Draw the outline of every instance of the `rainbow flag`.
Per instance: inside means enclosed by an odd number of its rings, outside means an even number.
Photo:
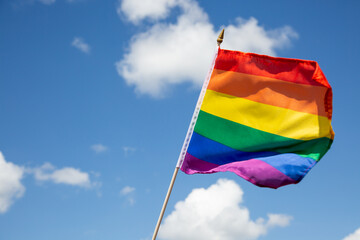
[[[188,133],[188,143],[185,143],[178,164],[182,171],[188,174],[201,173],[210,173],[230,171],[258,186],[274,188],[290,184],[297,184],[310,171],[329,149],[334,139],[334,133],[331,126],[332,108],[332,89],[316,61],[280,58],[236,51],[225,50],[219,48],[210,77],[205,83],[203,89],[203,96],[199,97],[198,110],[193,118],[193,124]]]

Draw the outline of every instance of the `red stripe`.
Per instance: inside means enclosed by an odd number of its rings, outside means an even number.
[[[281,58],[273,57],[251,53],[246,53],[242,52],[219,49],[218,56],[215,64],[215,68],[220,70],[231,71],[242,73],[255,75],[277,79],[291,82],[317,86],[324,86],[330,88],[330,86],[325,77],[318,64],[314,61],[295,59]]]

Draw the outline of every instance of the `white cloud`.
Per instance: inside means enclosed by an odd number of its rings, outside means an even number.
[[[95,181],[91,181],[89,174],[78,169],[68,167],[57,169],[50,163],[44,163],[41,167],[33,168],[24,168],[23,166],[19,166],[13,163],[6,161],[1,151],[0,152],[0,214],[7,211],[17,198],[21,198],[24,194],[26,188],[22,185],[21,181],[25,174],[33,174],[34,178],[39,181],[51,181],[57,184],[63,184],[88,188],[96,189],[99,196],[101,195],[100,189],[101,185],[101,182]],[[90,173],[97,179],[101,174],[95,172]]]
[[[84,187],[88,188],[99,184],[97,183],[92,183],[90,180],[89,174],[85,172],[82,172],[81,170],[70,167],[66,167],[61,169],[57,169],[52,165],[50,163],[46,163],[41,166],[42,167],[31,169],[34,174],[36,180],[43,181],[51,181],[58,184],[64,184],[76,186]]]
[[[56,2],[56,0],[40,0],[38,1],[44,4],[49,5],[50,5]]]
[[[37,0],[40,2],[46,5],[50,5],[55,3],[57,1],[55,0]],[[83,1],[81,0],[67,0],[68,3],[78,2],[79,1]]]
[[[128,85],[135,87],[135,91],[141,94],[147,94],[153,97],[163,97],[171,85],[187,82],[199,87],[203,81],[210,66],[212,54],[215,49],[216,41],[219,31],[215,30],[207,15],[195,0],[156,0],[153,9],[142,5],[143,1],[122,0],[117,12],[122,12],[129,20],[135,23],[145,19],[160,19],[166,17],[173,7],[179,7],[181,11],[175,23],[169,23],[165,21],[156,21],[145,31],[135,35],[131,39],[128,51],[121,60],[116,63],[118,74],[123,77]],[[276,50],[288,45],[291,39],[297,36],[290,26],[272,30],[267,30],[258,24],[257,20],[253,18],[246,20],[238,18],[235,25],[225,26],[226,32],[223,46],[224,48],[255,52],[274,55]]]
[[[273,227],[277,226],[284,227],[288,226],[292,217],[280,214],[268,214],[269,221],[268,219],[267,226],[269,227]]]
[[[120,191],[121,195],[127,195],[135,191],[135,188],[128,186],[125,187]]]
[[[72,42],[71,45],[78,49],[79,50],[85,53],[89,54],[90,52],[90,47],[82,38],[76,37],[75,37]]]
[[[5,213],[10,207],[14,203],[15,199],[22,197],[25,191],[25,187],[22,185],[21,180],[24,174],[24,168],[16,165],[10,162],[6,161],[1,151],[0,154],[0,213]]]
[[[124,14],[128,20],[136,24],[140,21],[146,18],[155,20],[165,18],[169,13],[171,7],[175,6],[176,2],[175,0],[124,0],[119,2],[117,12],[119,15]]]
[[[127,156],[131,153],[135,152],[136,150],[136,148],[127,146],[124,146],[123,149],[125,156]]]
[[[344,240],[360,240],[360,228],[359,228],[353,233],[352,233],[343,239]]]
[[[217,183],[206,189],[201,188],[193,190],[184,201],[178,202],[175,206],[175,210],[164,220],[164,224],[160,227],[159,238],[169,240],[188,240],[192,239],[203,240],[238,240],[236,239],[251,240],[258,239],[261,235],[266,235],[270,228],[279,226],[282,227],[288,226],[292,217],[280,214],[268,214],[268,220],[261,218],[254,221],[250,219],[250,213],[248,209],[241,205],[243,198],[243,190],[233,181],[225,179],[219,179]]]
[[[108,147],[101,144],[95,144],[91,146],[91,149],[97,153],[99,153],[104,152],[108,150]]]
[[[240,18],[236,18],[236,25],[230,25],[225,27],[226,31],[226,36],[222,47],[228,49],[240,50],[248,52],[254,52],[264,54],[272,55],[276,55],[275,49],[280,49],[290,45],[291,38],[296,38],[298,35],[291,27],[287,26],[280,28],[272,30],[265,30],[264,27],[260,26],[258,22],[255,18],[252,17],[248,20]]]
[[[124,187],[120,192],[120,195],[125,196],[126,196],[127,201],[130,205],[134,205],[135,203],[134,195],[135,189],[135,188],[128,186]]]

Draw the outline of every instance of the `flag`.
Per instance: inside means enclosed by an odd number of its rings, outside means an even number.
[[[194,114],[193,123],[188,132],[188,143],[185,142],[178,164],[182,171],[188,174],[200,173],[233,172],[254,184],[262,187],[277,188],[285,185],[298,183],[310,171],[329,149],[334,139],[334,133],[331,126],[332,110],[332,89],[317,62],[305,60],[281,58],[221,49],[219,48],[213,65],[211,74],[203,87],[203,95],[199,97],[198,110]]]

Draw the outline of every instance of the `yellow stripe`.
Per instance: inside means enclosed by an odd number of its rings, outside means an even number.
[[[207,90],[201,107],[201,110],[213,115],[244,125],[260,130],[271,133],[290,138],[302,140],[308,140],[321,137],[326,137],[331,138],[331,125],[329,119],[325,117],[307,113],[299,112],[292,110],[256,102],[246,99],[236,97],[210,90]]]

